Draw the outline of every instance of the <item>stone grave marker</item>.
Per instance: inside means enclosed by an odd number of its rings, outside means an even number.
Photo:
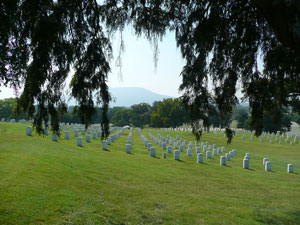
[[[77,146],[82,147],[83,147],[82,141],[82,137],[77,137]]]
[[[150,156],[152,157],[156,157],[155,150],[155,148],[154,147],[150,147]]]
[[[126,153],[131,153],[131,144],[126,144],[125,147]]]
[[[203,163],[203,154],[202,153],[198,153],[197,156],[197,163]]]
[[[26,135],[28,136],[32,136],[32,127],[31,126],[27,126],[26,129]]]
[[[226,166],[226,157],[224,156],[220,156],[220,165]]]
[[[294,173],[294,168],[293,164],[288,164],[287,167],[287,172],[290,173]]]
[[[174,159],[176,160],[180,160],[180,151],[179,150],[175,150],[174,153]]]

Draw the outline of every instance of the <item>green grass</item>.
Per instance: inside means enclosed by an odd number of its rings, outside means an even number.
[[[181,152],[181,161],[173,161],[173,155],[167,154],[167,159],[162,158],[162,148],[155,144],[157,158],[150,157],[137,132],[133,131],[133,141],[132,154],[125,154],[125,146],[128,130],[105,151],[100,149],[100,140],[92,140],[92,143],[84,143],[84,147],[77,147],[72,131],[70,140],[60,139],[58,143],[51,141],[51,134],[47,137],[37,136],[29,137],[25,135],[25,124],[0,123],[0,224],[214,224],[300,224],[300,145],[260,143],[256,137],[251,144],[248,133],[243,141],[240,135],[234,139],[232,144],[226,148],[226,153],[235,147],[237,154],[225,167],[219,165],[219,156],[204,160],[205,164],[197,164],[195,149],[192,158]],[[142,134],[149,139],[148,131],[157,137],[158,133],[166,137],[168,133],[173,137],[179,136],[190,141],[194,141],[193,136],[187,132],[164,131],[144,129]],[[216,143],[218,147],[225,145],[226,141],[224,137],[205,134],[202,141]],[[242,169],[242,159],[247,151],[251,154],[250,170]],[[265,172],[262,163],[264,156],[272,161],[272,172]],[[288,163],[294,163],[295,174],[287,174],[286,169]]]

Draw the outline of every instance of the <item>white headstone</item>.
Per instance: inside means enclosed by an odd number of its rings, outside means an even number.
[[[288,164],[287,167],[287,172],[290,173],[294,173],[294,168],[293,164]]]
[[[206,153],[206,158],[211,159],[211,153],[212,152],[208,151]]]
[[[152,157],[156,157],[155,150],[155,148],[154,147],[150,147],[150,156]]]
[[[167,149],[167,153],[170,154],[172,153],[172,146],[168,146]]]
[[[174,142],[174,149],[178,149],[178,143],[176,142]]]
[[[52,141],[53,141],[57,142],[58,140],[58,136],[54,133],[52,133]]]
[[[109,145],[111,145],[111,137],[108,137],[106,140],[106,144]]]
[[[91,141],[90,134],[88,134],[85,136],[86,142],[91,143]]]
[[[213,155],[216,156],[217,156],[217,149],[213,149]]]
[[[271,162],[270,161],[266,161],[265,164],[265,171],[271,171]]]
[[[226,153],[225,156],[227,161],[230,161],[230,154]]]
[[[32,136],[32,127],[31,126],[27,126],[26,129],[26,135],[28,136]]]
[[[167,150],[167,147],[166,142],[163,142],[162,144],[163,150]]]
[[[202,153],[198,153],[197,156],[197,163],[203,163],[203,154]]]
[[[64,136],[65,139],[70,139],[70,132],[69,131],[65,131]]]
[[[218,149],[218,153],[221,154],[222,152],[222,148],[219,147]]]
[[[180,160],[180,151],[179,150],[175,150],[174,153],[174,159],[176,160]]]
[[[244,157],[243,164],[243,168],[245,169],[249,169],[249,163],[250,161],[248,157],[246,157],[245,159]]]
[[[126,153],[131,153],[131,145],[129,144],[127,144],[125,145],[126,149]]]
[[[77,137],[77,146],[82,147],[83,146],[82,143],[82,137]]]
[[[102,148],[103,150],[107,150],[107,144],[106,140],[103,140],[102,143]]]
[[[263,165],[265,165],[266,161],[269,161],[268,158],[263,158]]]
[[[184,152],[184,145],[180,145],[180,152]]]
[[[192,156],[192,149],[188,148],[187,152],[187,156]]]
[[[166,158],[166,154],[167,153],[163,152],[162,157],[165,158]]]
[[[226,166],[226,157],[224,156],[220,156],[220,165]]]

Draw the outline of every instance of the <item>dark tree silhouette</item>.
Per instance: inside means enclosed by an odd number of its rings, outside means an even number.
[[[128,25],[132,25],[137,35],[144,35],[158,47],[158,41],[168,30],[175,31],[177,44],[186,63],[181,73],[182,81],[179,89],[184,92],[182,98],[191,115],[192,121],[203,120],[205,126],[209,123],[208,115],[211,110],[211,105],[214,101],[221,115],[225,115],[231,112],[232,108],[238,101],[235,95],[237,82],[241,83],[245,97],[250,103],[252,118],[252,124],[258,136],[262,131],[262,116],[265,111],[272,112],[276,121],[280,120],[280,110],[286,106],[291,106],[296,112],[300,111],[299,97],[300,93],[300,69],[299,44],[300,30],[299,19],[300,3],[296,0],[192,0],[181,0],[177,1],[165,0],[111,0],[107,1],[87,0],[1,0],[0,8],[0,85],[10,85],[17,90],[20,85],[24,85],[24,90],[19,99],[19,109],[25,111],[34,118],[34,126],[42,133],[43,123],[50,120],[53,131],[58,131],[58,118],[67,110],[62,95],[62,91],[71,68],[75,70],[71,84],[71,94],[79,103],[78,113],[87,126],[95,109],[92,94],[96,93],[98,103],[102,105],[102,113],[103,139],[108,135],[108,125],[107,112],[110,98],[106,81],[110,70],[111,46],[110,35]],[[263,71],[258,70],[258,58],[262,59]],[[213,91],[208,90],[209,79],[213,82]],[[157,50],[154,57],[157,59]],[[33,106],[37,103],[38,107]]]

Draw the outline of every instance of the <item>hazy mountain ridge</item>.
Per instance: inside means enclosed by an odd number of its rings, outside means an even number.
[[[142,103],[142,102],[147,103],[151,105],[155,101],[160,101],[164,99],[165,98],[173,98],[175,97],[164,95],[158,94],[144,88],[136,87],[118,87],[116,88],[110,88],[109,91],[111,94],[113,100],[114,101],[110,102],[110,107],[119,106],[129,107],[132,105]],[[72,98],[71,98],[68,103],[69,106],[72,106],[77,105],[74,99]]]

